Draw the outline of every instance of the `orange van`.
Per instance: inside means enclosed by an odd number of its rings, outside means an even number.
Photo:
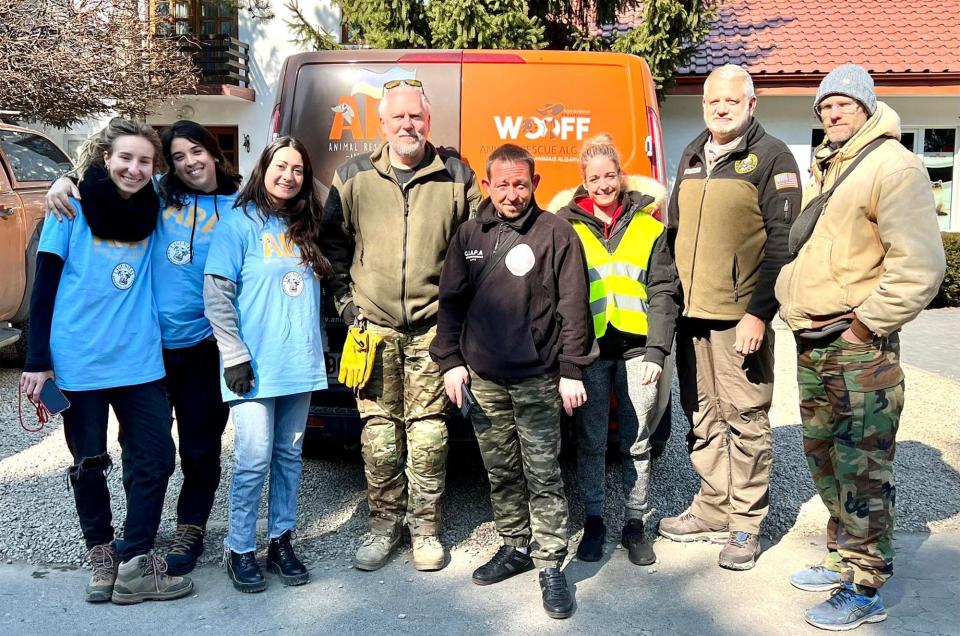
[[[488,153],[507,141],[524,147],[534,155],[541,179],[536,198],[545,205],[559,192],[581,183],[577,159],[584,142],[601,131],[611,134],[621,152],[624,172],[654,177],[666,185],[664,148],[654,84],[645,60],[627,54],[559,51],[346,50],[298,54],[287,59],[282,69],[271,124],[272,135],[294,135],[307,146],[317,180],[328,187],[337,168],[350,157],[375,150],[383,142],[377,110],[385,82],[412,78],[421,81],[431,104],[431,140],[434,145],[452,148],[481,176]],[[315,395],[309,423],[328,437],[349,441],[358,439],[359,425],[352,393],[337,383],[336,376],[345,331],[342,322],[329,307],[325,313],[329,343],[328,373],[332,389]]]

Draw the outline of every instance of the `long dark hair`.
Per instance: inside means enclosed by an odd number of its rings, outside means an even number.
[[[187,195],[193,191],[176,175],[171,148],[173,140],[177,138],[184,138],[203,147],[215,159],[215,169],[218,191],[231,194],[240,188],[241,178],[232,165],[225,157],[221,148],[215,137],[203,126],[191,120],[178,120],[161,133],[162,154],[169,169],[160,179],[160,186],[169,203],[181,207],[185,205]]]
[[[332,266],[320,250],[321,220],[322,207],[314,179],[312,166],[306,147],[296,138],[285,136],[277,139],[263,151],[247,182],[236,199],[235,207],[244,208],[251,203],[262,216],[279,216],[287,221],[287,237],[299,248],[302,262],[312,267],[318,276],[326,276],[332,273]],[[303,160],[303,185],[294,198],[283,202],[278,209],[265,188],[265,176],[274,156],[280,149],[288,147],[299,152]]]

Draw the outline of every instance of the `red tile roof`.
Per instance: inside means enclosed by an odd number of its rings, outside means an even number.
[[[704,75],[714,68],[727,63],[741,64],[753,75],[823,74],[842,63],[852,62],[864,65],[872,74],[893,73],[960,73],[960,0],[829,0],[825,2],[806,0],[752,0],[725,3],[707,38],[689,66],[679,70],[679,75]],[[618,24],[603,27],[604,34],[627,31],[642,18],[642,9],[621,14]]]

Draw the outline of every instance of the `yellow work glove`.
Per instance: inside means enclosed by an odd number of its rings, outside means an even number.
[[[348,329],[342,355],[338,380],[349,388],[357,390],[365,386],[372,373],[377,348],[383,338],[359,326],[353,326]]]

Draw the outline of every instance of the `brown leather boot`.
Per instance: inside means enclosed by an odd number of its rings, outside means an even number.
[[[659,524],[658,531],[660,535],[671,540],[680,542],[713,541],[719,542],[727,538],[728,526],[713,525],[691,513],[688,509],[676,517],[663,518]]]

